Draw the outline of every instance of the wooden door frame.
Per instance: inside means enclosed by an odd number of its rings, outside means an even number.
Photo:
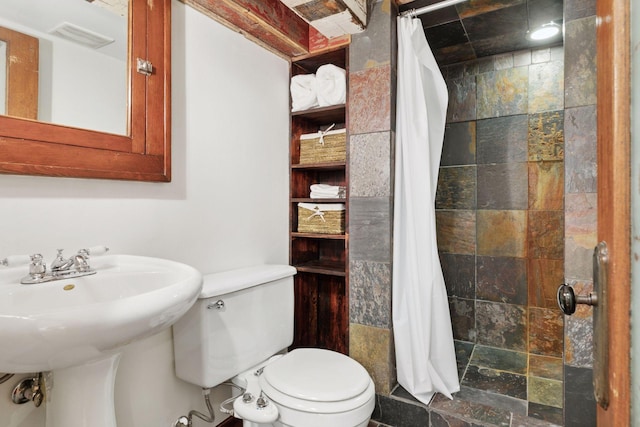
[[[610,404],[606,410],[599,406],[597,410],[597,426],[621,427],[630,425],[630,241],[631,234],[630,221],[630,165],[630,0],[597,0],[597,107],[598,201],[598,241],[606,241],[609,249],[610,265],[608,274],[609,288],[609,327],[608,331],[609,343],[608,349],[609,361],[609,390]]]

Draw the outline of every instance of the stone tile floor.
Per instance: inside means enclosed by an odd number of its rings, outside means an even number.
[[[526,354],[487,347],[464,342],[456,341],[456,348],[459,376],[461,380],[461,389],[451,400],[438,393],[427,406],[415,400],[403,387],[398,386],[389,397],[379,396],[374,415],[369,427],[472,427],[489,426],[512,427],[549,427],[562,425],[562,383],[556,378],[561,378],[561,365],[559,375],[556,368],[547,370],[546,378],[532,377]],[[552,366],[558,365],[553,360]]]

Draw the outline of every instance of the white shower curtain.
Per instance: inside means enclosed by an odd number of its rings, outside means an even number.
[[[398,20],[398,76],[394,213],[393,275],[392,306],[398,382],[419,401],[427,404],[437,391],[450,398],[453,392],[459,391],[459,383],[447,295],[437,249],[435,215],[435,198],[444,131],[448,98],[446,85],[425,37],[420,20],[401,16]]]

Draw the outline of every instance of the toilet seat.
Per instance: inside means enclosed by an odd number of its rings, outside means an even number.
[[[260,377],[260,386],[266,395],[273,401],[280,405],[303,412],[328,414],[351,411],[368,403],[375,395],[374,385],[367,372],[358,362],[342,354],[328,350],[300,348],[294,350],[264,367],[263,373]]]

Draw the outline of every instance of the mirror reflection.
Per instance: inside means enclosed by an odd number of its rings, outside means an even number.
[[[13,43],[8,43],[4,32],[0,32],[0,66],[5,74],[0,74],[0,82],[5,82],[0,89],[1,114],[33,119],[45,122],[123,135],[128,135],[128,74],[127,70],[128,24],[128,0],[0,0],[0,25],[13,34],[20,34],[37,39],[38,56],[36,93],[32,95],[23,86],[13,87],[16,77],[23,72],[15,70],[12,77],[12,62],[23,62],[12,51]],[[8,106],[17,99],[24,104],[35,103],[32,113],[13,111]]]
[[[37,119],[38,111],[39,42],[37,38],[0,26],[0,38],[5,46],[4,62],[5,66],[3,73],[5,77],[4,84],[4,114],[30,119]]]

